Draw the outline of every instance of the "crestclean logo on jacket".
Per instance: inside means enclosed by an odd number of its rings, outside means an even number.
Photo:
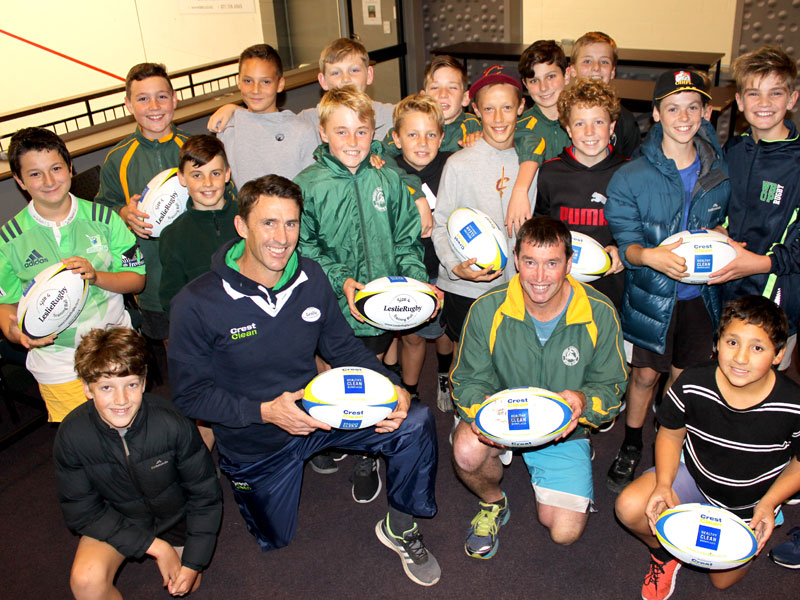
[[[236,327],[230,328],[231,340],[239,340],[245,338],[254,336],[258,334],[257,328],[255,323],[250,323],[252,324]]]

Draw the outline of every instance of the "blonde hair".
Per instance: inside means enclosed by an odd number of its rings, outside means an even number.
[[[797,76],[797,64],[778,46],[763,46],[757,50],[740,56],[734,60],[731,66],[736,81],[737,91],[741,94],[748,78],[753,77],[760,79],[769,75],[773,74],[784,80],[790,92],[794,89]]]
[[[616,67],[618,61],[617,46],[613,38],[602,32],[596,31],[586,33],[576,40],[573,45],[570,60],[570,64],[574,66],[580,50],[588,45],[600,43],[608,44],[612,49],[613,67]]]
[[[363,62],[366,69],[369,65],[369,56],[367,51],[363,44],[358,41],[347,38],[339,38],[332,41],[324,47],[320,54],[319,65],[320,72],[324,75],[326,65],[338,62],[342,60],[347,56],[351,54],[356,54]]]
[[[324,94],[319,105],[319,120],[320,124],[324,129],[334,110],[339,107],[345,107],[355,112],[360,120],[368,122],[374,131],[375,125],[375,114],[372,102],[368,95],[352,86],[347,86],[337,89],[331,89]]]
[[[559,96],[557,103],[559,121],[562,127],[566,128],[569,124],[569,120],[572,109],[576,106],[584,108],[591,108],[599,106],[608,112],[611,121],[616,121],[620,112],[620,102],[611,86],[600,80],[581,78],[565,88]]]
[[[426,94],[412,94],[401,100],[395,107],[393,113],[393,126],[395,131],[399,132],[403,119],[409,114],[415,112],[419,112],[429,116],[433,119],[437,126],[439,133],[444,132],[444,115],[439,103],[430,96]]]
[[[446,55],[439,55],[434,57],[425,70],[423,84],[425,88],[427,88],[434,74],[438,69],[446,67],[451,68],[459,72],[461,77],[462,87],[466,90],[469,85],[468,75],[463,63],[454,57]]]

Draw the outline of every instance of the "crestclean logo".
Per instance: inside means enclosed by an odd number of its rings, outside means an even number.
[[[562,359],[563,363],[567,366],[573,366],[577,364],[580,359],[580,355],[578,349],[574,346],[570,346],[565,349],[562,353]]]
[[[24,268],[30,268],[37,265],[42,264],[48,263],[50,261],[48,259],[42,256],[39,252],[34,249],[26,260],[24,264]]]
[[[160,459],[158,459],[155,464],[151,466],[151,470],[155,470],[156,469],[166,465],[169,464],[169,461],[165,461]]]
[[[254,322],[250,324],[238,327],[234,327],[230,329],[231,339],[234,340],[238,340],[254,336],[258,334],[257,328]]]
[[[387,208],[385,196],[382,187],[378,187],[373,191],[372,198],[372,202],[375,209],[381,212],[385,212]]]
[[[776,205],[780,205],[781,199],[785,187],[779,184],[767,181],[762,181],[762,189],[760,197],[760,200],[764,202]]]

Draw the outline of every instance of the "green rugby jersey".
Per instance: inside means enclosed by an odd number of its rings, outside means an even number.
[[[129,271],[145,274],[145,266],[134,236],[116,213],[109,207],[79,199],[71,195],[72,202],[69,214],[60,226],[39,216],[32,202],[0,229],[0,304],[14,304],[18,302],[29,283],[39,272],[63,259],[78,256],[86,258],[97,271],[114,272]],[[70,328],[58,335],[53,345],[37,348],[28,353],[27,367],[40,383],[50,384],[67,382],[75,379],[73,362],[74,350],[82,335],[93,328],[113,324],[130,326],[130,318],[124,309],[122,295],[90,285],[85,307]]]

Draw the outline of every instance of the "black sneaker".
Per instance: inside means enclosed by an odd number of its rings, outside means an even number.
[[[339,450],[330,450],[326,452],[332,459],[333,461],[337,462],[341,461],[348,456],[348,454]]]
[[[636,467],[641,460],[642,450],[632,445],[624,445],[619,451],[608,471],[606,483],[608,489],[613,492],[618,494],[632,481],[633,481]]]
[[[322,474],[331,474],[338,471],[338,464],[337,466],[331,453],[323,452],[313,456],[310,461],[312,469],[316,472]]]
[[[790,569],[800,569],[800,527],[796,526],[788,531],[789,539],[781,544],[774,547],[769,553],[770,558],[777,564]]]
[[[378,463],[377,459],[366,456],[356,456],[352,477],[352,495],[355,501],[359,503],[368,503],[374,500],[380,492],[382,487]]]
[[[416,522],[412,528],[399,537],[390,532],[386,524],[386,517],[377,523],[375,529],[376,535],[382,544],[394,551],[401,557],[405,573],[411,580],[420,585],[431,586],[439,582],[441,570],[436,559],[426,548]]]
[[[447,373],[438,373],[437,376],[438,389],[437,396],[437,408],[443,412],[450,412],[454,410],[450,390],[449,377]]]

